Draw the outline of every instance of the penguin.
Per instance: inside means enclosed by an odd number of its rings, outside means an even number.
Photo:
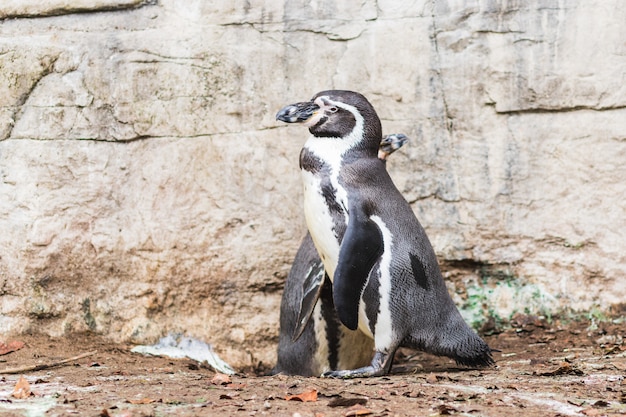
[[[399,133],[401,134],[391,134],[384,137],[379,146],[378,154],[378,158],[382,160],[382,161],[386,161],[387,157],[394,152],[403,146],[409,139],[406,135]]]
[[[280,308],[280,329],[276,365],[270,373],[318,377],[327,372],[339,369],[352,369],[365,366],[372,360],[373,340],[359,331],[351,331],[341,324],[335,311],[332,295],[332,285],[325,272],[310,235],[307,233],[300,246],[286,281]],[[310,307],[309,316],[302,311]]]
[[[310,376],[320,376],[325,372],[338,369],[351,369],[365,366],[371,361],[373,349],[373,340],[359,331],[351,331],[341,324],[335,312],[332,297],[332,286],[309,233],[307,233],[299,248],[285,283],[285,287],[281,301],[279,342],[277,352],[277,362],[270,374],[279,374]],[[384,160],[408,141],[408,137],[403,134],[392,134],[384,137],[380,143],[378,158]]]
[[[451,358],[461,365],[471,367],[485,367],[494,365],[491,349],[464,321],[447,290],[432,245],[410,206],[395,186],[378,155],[382,128],[380,119],[370,102],[360,93],[344,90],[329,90],[318,93],[309,101],[287,105],[277,113],[276,119],[288,123],[301,123],[312,133],[300,152],[300,167],[303,181],[305,218],[312,240],[332,284],[332,297],[337,315],[342,324],[353,331],[358,329],[374,340],[374,354],[370,364],[359,368],[328,371],[322,376],[344,378],[380,376],[389,373],[395,351],[403,346]]]

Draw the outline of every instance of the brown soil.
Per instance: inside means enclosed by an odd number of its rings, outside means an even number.
[[[404,350],[398,353],[392,375],[370,379],[344,380],[279,376],[259,376],[250,371],[233,376],[231,382],[214,379],[215,373],[191,361],[144,356],[130,353],[131,346],[115,345],[93,335],[76,335],[70,338],[52,339],[42,336],[24,336],[17,339],[26,343],[24,348],[0,357],[0,370],[31,365],[45,364],[95,350],[96,354],[48,369],[0,376],[0,416],[281,416],[430,416],[437,415],[482,416],[583,416],[626,415],[626,360],[625,325],[613,322],[594,325],[578,322],[564,326],[557,322],[550,324],[532,317],[518,317],[513,323],[514,327],[485,338],[492,347],[501,351],[495,354],[497,367],[485,370],[460,369],[447,359]],[[17,382],[22,374],[30,385],[31,396],[25,399],[14,398],[12,394]],[[317,393],[317,400],[304,402],[297,399],[313,399]]]

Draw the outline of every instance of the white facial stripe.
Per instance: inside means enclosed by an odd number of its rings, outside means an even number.
[[[380,263],[380,280],[379,284],[380,304],[374,332],[375,347],[377,351],[385,351],[394,343],[391,313],[390,308],[391,286],[391,271],[390,271],[393,240],[393,236],[382,219],[378,216],[371,216],[370,219],[376,223],[381,231],[383,236],[384,250]]]
[[[317,124],[323,116],[324,112],[320,109],[315,112],[314,113],[309,119],[304,122],[303,121],[303,125],[309,128]]]
[[[328,142],[335,144],[330,151],[336,151],[341,157],[347,151],[364,139],[364,120],[357,108],[348,104],[331,100],[326,96],[320,96],[314,102],[321,108],[315,116],[318,122],[323,113],[328,109],[332,107],[338,107],[350,112],[354,117],[356,121],[355,126],[350,134],[344,138],[314,138],[320,140],[326,139],[323,144],[320,144],[319,147],[328,147]],[[322,157],[322,154],[317,155]]]
[[[318,105],[321,109],[324,109],[326,106],[326,102],[328,101],[328,97],[326,96],[320,96],[314,100],[314,103]]]

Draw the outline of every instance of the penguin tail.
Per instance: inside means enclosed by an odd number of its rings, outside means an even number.
[[[474,368],[479,368],[490,367],[496,364],[492,355],[493,351],[481,337],[477,334],[466,324],[458,313],[450,317],[447,323],[436,331],[431,330],[425,337],[413,339],[413,347],[441,356],[446,356],[454,360],[459,365]]]
[[[468,346],[464,344],[458,347],[452,355],[450,355],[452,359],[454,359],[458,365],[474,368],[482,368],[494,366],[495,362],[493,358],[491,349],[481,338],[476,335],[476,340],[472,341]]]
[[[448,333],[444,345],[449,354],[445,355],[455,360],[457,364],[473,368],[482,367],[488,367],[496,365],[492,355],[493,350],[489,347],[485,341],[479,336],[462,320],[454,324],[455,330]]]

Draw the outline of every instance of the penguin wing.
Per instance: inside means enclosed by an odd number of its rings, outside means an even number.
[[[295,329],[292,338],[292,342],[295,342],[300,337],[306,326],[310,318],[321,293],[322,288],[326,274],[321,259],[318,262],[312,265],[303,282],[302,296]]]
[[[383,252],[384,245],[382,233],[377,225],[365,212],[362,207],[351,207],[348,225],[340,247],[338,262],[333,279],[333,300],[339,317],[342,323],[351,330],[355,330],[358,325],[358,315],[360,299],[370,272]]]

